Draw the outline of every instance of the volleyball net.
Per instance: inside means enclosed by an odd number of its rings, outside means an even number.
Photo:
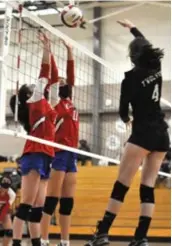
[[[1,55],[1,69],[0,92],[0,110],[1,114],[0,127],[0,134],[24,139],[28,139],[63,149],[73,151],[79,154],[91,157],[97,160],[115,164],[119,164],[125,142],[129,136],[130,132],[119,118],[118,114],[120,90],[121,75],[113,66],[79,44],[57,29],[54,28],[42,19],[23,8],[20,13],[19,6],[15,1],[8,3],[4,23],[4,27],[1,31],[1,42],[2,46]],[[38,79],[41,64],[43,47],[37,36],[39,31],[46,33],[51,42],[51,49],[57,64],[60,76],[66,77],[66,72],[67,52],[66,48],[60,40],[63,39],[72,45],[73,49],[75,65],[75,84],[73,96],[74,103],[79,112],[80,118],[80,124],[79,139],[87,141],[92,152],[87,152],[77,149],[72,148],[40,139],[27,135],[19,125],[15,123],[9,105],[9,101],[11,96],[16,93],[18,85],[27,84],[36,84]],[[58,100],[57,95],[57,84],[51,90],[51,101],[52,105],[56,104]],[[170,103],[164,100],[163,103],[167,108],[171,108]],[[163,175],[170,176],[168,174]]]

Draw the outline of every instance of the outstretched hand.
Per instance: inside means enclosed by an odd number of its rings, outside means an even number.
[[[39,32],[38,35],[38,39],[42,42],[44,46],[50,46],[50,41],[45,33]]]
[[[117,21],[117,23],[118,23],[122,26],[126,28],[132,29],[131,28],[135,27],[135,25],[130,21],[126,19],[122,20]]]
[[[64,44],[64,46],[68,49],[72,49],[73,48],[72,45],[71,45],[64,40],[62,39],[59,40]]]

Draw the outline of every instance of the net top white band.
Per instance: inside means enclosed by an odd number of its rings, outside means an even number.
[[[43,144],[45,144],[54,147],[59,148],[63,150],[70,151],[79,154],[91,157],[96,159],[103,160],[107,162],[113,163],[119,165],[120,163],[120,161],[115,159],[110,158],[100,155],[96,154],[81,150],[66,146],[56,143],[52,142],[42,139],[38,138],[28,135],[18,132],[16,132],[12,130],[4,129],[0,129],[0,134],[4,134],[16,137],[19,137],[24,139],[29,140]],[[167,177],[171,178],[171,174],[166,173],[162,172],[159,172],[159,174]]]

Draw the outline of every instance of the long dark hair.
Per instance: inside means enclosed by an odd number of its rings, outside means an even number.
[[[27,104],[27,100],[29,99],[32,94],[32,92],[30,88],[25,84],[20,89],[18,95],[18,102],[19,100],[18,109],[18,119],[21,125],[23,126],[27,133],[31,132],[30,131],[29,118],[29,109]],[[13,114],[15,114],[15,111],[16,97],[17,99],[16,95],[13,95],[10,100],[10,107]]]
[[[158,48],[154,48],[152,44],[147,40],[141,37],[138,37],[130,43],[129,48],[129,55],[132,62],[135,66],[137,68],[141,68],[150,70],[154,70],[160,67],[160,64],[161,60],[164,56],[164,52],[163,50]]]

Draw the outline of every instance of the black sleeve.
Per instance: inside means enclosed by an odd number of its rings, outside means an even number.
[[[134,36],[135,38],[140,37],[145,38],[143,34],[135,27],[133,27],[133,29],[132,27],[130,31]]]
[[[122,82],[121,88],[120,101],[119,110],[119,114],[123,122],[127,123],[130,119],[128,113],[129,115],[129,110],[130,96],[129,83],[130,82],[125,79]]]

